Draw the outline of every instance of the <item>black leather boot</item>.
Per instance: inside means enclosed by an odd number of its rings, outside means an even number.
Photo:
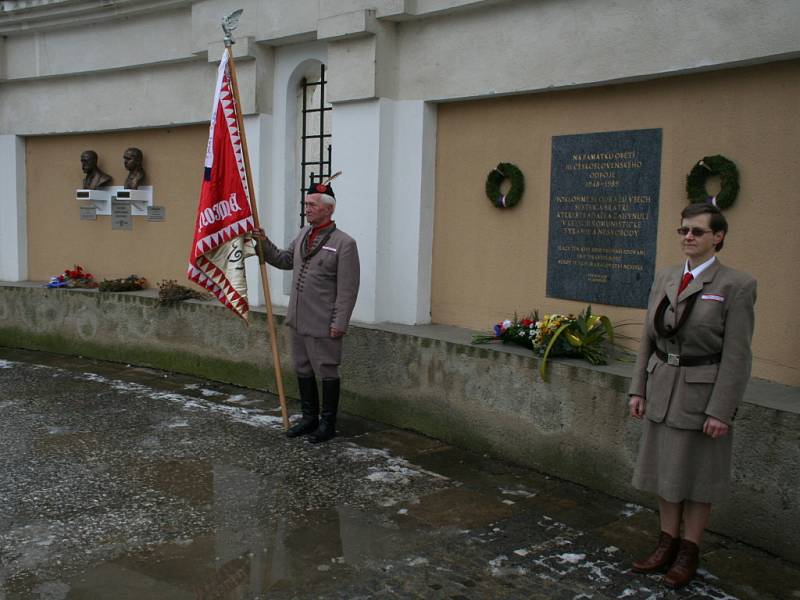
[[[316,378],[313,376],[298,376],[298,388],[299,388],[302,417],[300,421],[288,429],[286,435],[291,438],[310,433],[317,430],[319,422],[319,399]]]
[[[323,379],[322,384],[322,411],[318,429],[309,436],[309,440],[313,443],[325,442],[335,437],[336,418],[338,409],[340,390],[340,379]]]

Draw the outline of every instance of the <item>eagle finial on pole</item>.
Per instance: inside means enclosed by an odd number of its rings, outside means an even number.
[[[225,47],[229,47],[235,43],[235,40],[233,39],[232,32],[237,28],[240,16],[243,12],[243,9],[238,9],[227,16],[222,18],[222,23],[221,25],[225,35],[224,40]]]

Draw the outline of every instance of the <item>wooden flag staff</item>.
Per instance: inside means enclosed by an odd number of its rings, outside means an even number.
[[[250,205],[255,227],[261,228],[254,193],[249,155],[242,115],[235,65],[231,46],[235,43],[231,33],[235,29],[242,11],[240,9],[222,19],[222,27],[225,34],[224,40],[230,72],[232,95],[234,103],[238,130],[242,146],[246,177],[250,199]],[[273,358],[273,364],[283,420],[284,429],[288,429],[289,422],[283,383],[270,291],[265,261],[262,247],[258,245],[258,253],[260,272],[267,313],[268,330]]]

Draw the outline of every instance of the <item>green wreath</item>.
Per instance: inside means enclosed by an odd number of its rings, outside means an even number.
[[[706,156],[694,166],[686,179],[686,187],[687,197],[691,203],[702,202],[710,202],[722,210],[732,206],[739,192],[739,173],[734,163],[722,155]],[[721,189],[717,197],[710,197],[706,189],[706,180],[714,174],[720,177]]]
[[[496,168],[489,172],[485,185],[485,194],[495,207],[500,208],[510,208],[516,205],[520,200],[524,192],[525,186],[524,178],[523,174],[518,167],[510,163],[499,163]],[[500,189],[501,185],[507,178],[510,182],[511,186],[507,194],[503,195]]]

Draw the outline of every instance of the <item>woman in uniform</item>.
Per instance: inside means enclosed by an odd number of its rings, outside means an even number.
[[[645,421],[633,483],[634,487],[659,495],[660,539],[652,555],[634,562],[632,570],[641,573],[666,571],[664,582],[675,589],[690,583],[699,565],[699,545],[713,505],[727,497],[731,476],[732,422],[750,376],[756,281],[752,276],[722,265],[715,255],[722,249],[728,226],[724,215],[712,204],[694,203],[681,212],[681,226],[677,229],[686,262],[657,273],[651,290],[645,325],[629,394],[631,416]]]

